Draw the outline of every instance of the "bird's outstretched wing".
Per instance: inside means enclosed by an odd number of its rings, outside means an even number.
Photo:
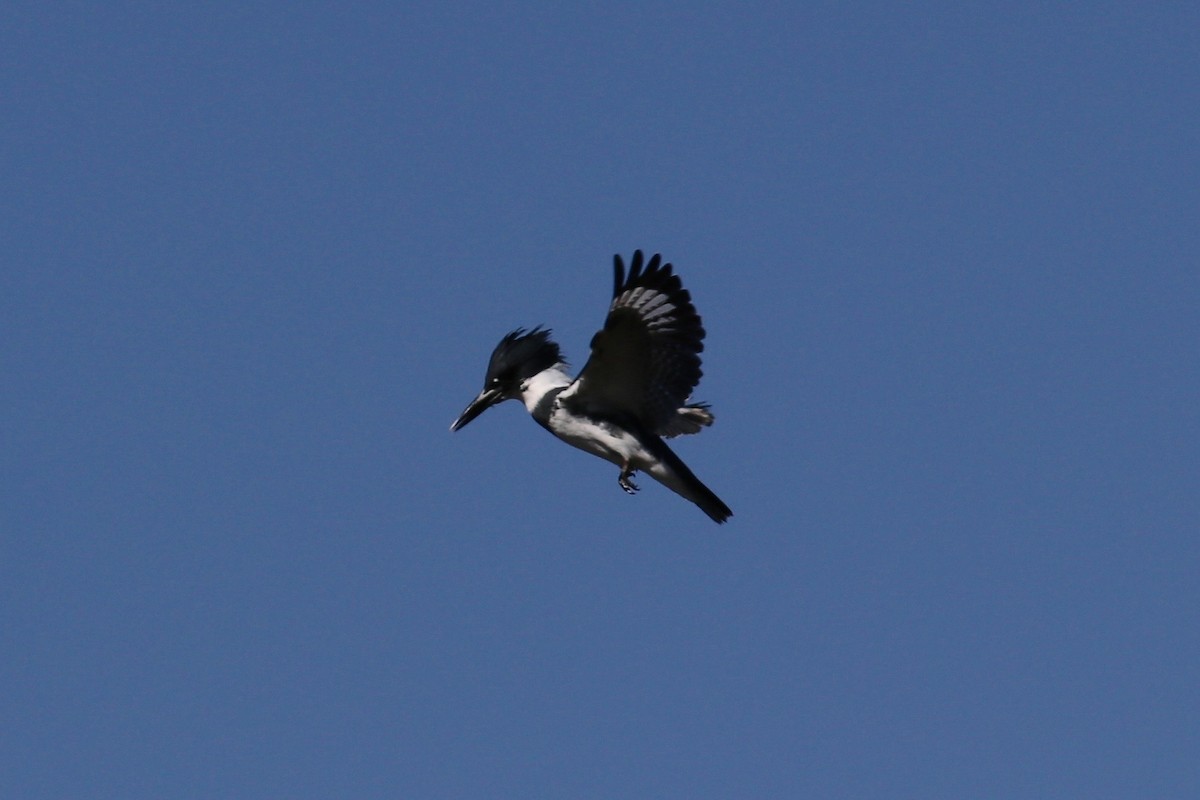
[[[648,431],[662,436],[692,431],[676,422],[678,414],[702,376],[700,354],[705,331],[688,293],[658,253],[644,263],[643,253],[638,249],[632,258],[627,276],[620,254],[614,257],[614,294],[604,326],[592,339],[590,357],[575,382],[561,398],[596,414],[621,415],[636,418]]]

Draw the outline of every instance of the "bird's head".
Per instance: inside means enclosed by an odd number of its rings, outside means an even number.
[[[559,347],[550,338],[550,331],[537,327],[530,331],[519,328],[504,336],[492,353],[485,377],[483,390],[467,407],[451,426],[451,431],[459,430],[492,406],[506,400],[519,398],[525,381],[563,361]]]

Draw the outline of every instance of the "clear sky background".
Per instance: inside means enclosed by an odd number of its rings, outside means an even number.
[[[6,3],[0,14],[0,636],[0,796],[7,798],[606,798],[613,797],[1194,798],[1200,796],[1200,18],[1196,3],[676,3],[284,4]],[[448,425],[480,388],[489,351],[508,329],[547,323],[578,367],[609,302],[613,253],[663,252],[690,288],[709,333],[699,398],[713,403],[718,423],[675,449],[736,512],[725,527],[648,479],[636,498],[619,491],[613,466],[556,442],[510,402],[451,436]]]

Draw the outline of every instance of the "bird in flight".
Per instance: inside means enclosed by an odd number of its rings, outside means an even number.
[[[731,510],[699,480],[663,439],[698,432],[715,420],[707,404],[688,401],[702,374],[700,355],[705,332],[687,291],[658,253],[646,261],[640,249],[633,256],[627,273],[621,255],[614,256],[614,294],[603,328],[592,337],[590,358],[576,378],[569,377],[565,360],[547,328],[517,329],[504,336],[491,354],[482,391],[451,425],[451,431],[459,430],[492,406],[509,399],[520,399],[535,421],[562,440],[619,466],[619,486],[630,495],[638,491],[631,477],[640,470],[694,504],[718,524],[732,516]]]

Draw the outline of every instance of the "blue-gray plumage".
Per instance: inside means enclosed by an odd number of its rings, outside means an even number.
[[[592,339],[590,357],[576,379],[569,376],[560,350],[547,329],[515,330],[501,339],[489,360],[484,389],[450,427],[456,432],[494,404],[510,399],[520,399],[536,422],[566,442],[620,466],[619,485],[630,495],[638,490],[630,478],[639,469],[698,506],[713,520],[723,524],[733,513],[709,488],[705,487],[662,439],[697,432],[715,419],[706,404],[688,401],[702,374],[700,355],[705,334],[700,318],[671,266],[655,254],[647,263],[640,250],[635,252],[627,273],[620,255],[614,257],[614,295],[604,326]]]

